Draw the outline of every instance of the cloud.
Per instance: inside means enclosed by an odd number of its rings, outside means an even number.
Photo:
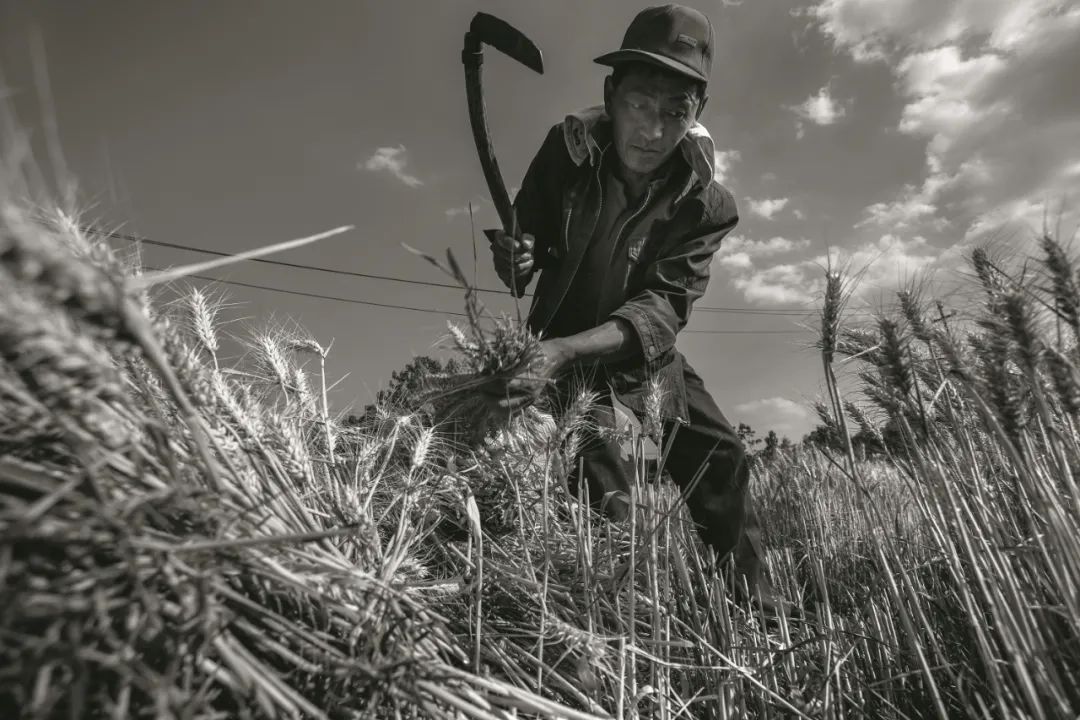
[[[731,235],[725,239],[721,247],[714,256],[714,264],[740,278],[745,278],[758,275],[754,269],[755,260],[772,257],[808,247],[810,243],[809,239],[791,240],[778,236],[765,240],[751,240],[742,235]],[[789,297],[786,293],[763,288],[763,282],[767,278],[758,278],[754,288],[748,295],[767,301],[774,297]]]
[[[763,267],[754,263],[756,259],[807,247],[810,241],[804,240],[793,243],[783,238],[775,238],[757,243],[738,237],[725,255],[719,255],[714,262],[731,277],[731,284],[741,292],[746,302],[764,305],[808,305],[820,299],[824,288],[824,267],[848,267],[851,273],[862,273],[855,289],[856,294],[863,297],[872,297],[901,286],[921,273],[945,265],[945,256],[922,236],[904,238],[894,234],[884,234],[877,241],[868,242],[849,250],[800,260],[783,262]]]
[[[757,436],[763,439],[770,429],[781,435],[798,436],[812,428],[814,415],[806,407],[790,399],[779,396],[775,396],[746,402],[735,406],[734,410],[757,431]]]
[[[820,295],[822,284],[821,278],[812,278],[804,262],[796,264],[781,264],[761,269],[753,269],[747,273],[733,277],[733,285],[742,292],[746,301],[766,305],[779,305],[806,304],[811,302]]]
[[[922,219],[934,216],[937,209],[935,202],[939,178],[932,176],[920,187],[906,185],[899,197],[895,200],[875,203],[865,209],[866,218],[854,226],[859,227],[872,223],[884,227],[899,229],[906,229]]]
[[[749,269],[753,267],[753,263],[749,254],[745,252],[737,252],[729,254],[716,256],[715,262],[724,267],[731,269]]]
[[[848,51],[857,62],[868,62],[886,59],[897,35],[910,34],[915,26],[933,24],[928,20],[935,4],[944,5],[943,0],[824,0],[804,13],[814,20],[822,32],[831,39],[836,47]]]
[[[733,164],[742,158],[738,150],[718,151],[717,149],[714,153],[714,180],[720,183],[724,183],[727,178]]]
[[[407,163],[406,156],[407,151],[404,145],[399,145],[395,147],[383,147],[377,148],[373,155],[364,162],[362,166],[366,170],[375,172],[384,171],[388,172],[410,188],[416,188],[423,184],[420,179],[407,173],[405,169]]]
[[[763,411],[770,411],[801,418],[811,417],[811,412],[800,404],[786,398],[777,396],[777,397],[764,398],[739,404],[734,409],[741,413],[755,413]]]
[[[929,51],[907,56],[896,70],[909,103],[904,108],[898,128],[903,134],[930,137],[929,150],[934,157],[939,157],[953,146],[955,142],[974,126],[1003,118],[1012,108],[1007,98],[992,94],[993,86],[1006,67],[1006,60],[992,52],[965,59],[957,46],[945,46]]]
[[[969,240],[989,235],[1009,226],[1024,228],[1031,235],[1042,232],[1045,224],[1047,230],[1054,232],[1058,216],[1065,214],[1066,207],[1062,207],[1061,202],[1054,202],[1048,197],[1044,203],[1031,198],[1020,198],[995,207],[975,217],[965,234],[965,239]]]
[[[767,257],[807,247],[811,243],[807,238],[794,241],[778,236],[765,240],[755,240],[749,239],[742,235],[731,235],[724,240],[720,249],[717,254],[721,256],[728,253],[735,254],[743,254],[749,257]]]
[[[858,62],[886,61],[899,53],[923,50],[976,38],[995,50],[1008,51],[1026,47],[1038,42],[1040,37],[1056,19],[1069,12],[1069,0],[823,0],[803,14],[811,18],[836,47],[849,53]]]
[[[892,234],[882,235],[876,242],[866,243],[831,260],[832,267],[843,266],[850,267],[852,272],[862,272],[856,292],[865,296],[900,287],[923,271],[932,269],[941,254],[939,249],[930,245],[925,237],[919,236],[907,238]],[[830,263],[830,258],[823,255],[813,259],[812,264],[818,270]]]
[[[862,62],[886,61],[903,104],[896,130],[926,143],[923,180],[901,187],[895,196],[869,205],[862,224],[877,224],[886,230],[907,229],[916,232],[940,232],[949,227],[968,237],[999,231],[1002,224],[1017,223],[1037,232],[1046,201],[1080,195],[1080,175],[1069,171],[1080,162],[1080,94],[1062,91],[1075,83],[1075,69],[1080,63],[1080,6],[1067,0],[823,0],[804,14],[832,41],[836,50]],[[1079,214],[1075,206],[1066,208],[1066,224]]]
[[[757,215],[766,219],[771,219],[788,204],[790,198],[769,198],[757,200],[751,198],[747,198],[747,202],[752,213]]]
[[[820,89],[818,93],[809,97],[803,103],[789,108],[802,120],[818,125],[832,125],[847,114],[845,108],[831,97],[829,86],[827,85]]]

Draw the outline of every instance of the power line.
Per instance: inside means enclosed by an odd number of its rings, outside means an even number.
[[[733,330],[683,330],[680,334],[752,334],[757,335],[790,334],[804,334],[810,332],[809,330],[763,330],[741,329]]]
[[[460,285],[412,279],[385,275],[303,264],[265,258],[255,258],[247,261],[288,268],[308,270],[338,275],[458,290],[463,289]],[[129,242],[224,257],[233,257],[234,253],[157,240],[145,237],[87,227],[82,230],[102,236]],[[813,313],[813,309],[777,308],[743,308],[716,306],[695,306],[695,311],[785,317],[800,317]],[[506,295],[510,295],[509,291],[496,289],[474,288],[479,292]],[[532,297],[530,293],[523,297]]]
[[[222,279],[204,275],[189,275],[188,277],[211,282],[311,298],[341,302],[382,308],[397,309],[448,316],[466,317],[466,313],[436,309],[376,302],[310,292],[294,290],[267,285]],[[800,334],[808,331],[802,330],[683,330],[685,334]],[[146,266],[150,270],[160,270],[160,268]]]
[[[247,261],[297,269],[311,270],[333,274],[362,278],[454,289],[462,289],[460,285],[418,280],[332,268],[323,267],[263,258],[254,258]],[[121,233],[91,229],[96,234],[129,242],[194,252],[223,257],[233,257],[233,253],[190,246]],[[481,292],[509,294],[509,291],[495,290],[476,288]]]
[[[194,278],[211,282],[300,296],[306,297],[382,308],[407,310],[426,313],[464,317],[466,313],[436,309],[375,302],[289,289],[266,285],[224,279],[203,275],[193,274],[184,277]],[[162,269],[144,265],[145,269],[158,271]]]

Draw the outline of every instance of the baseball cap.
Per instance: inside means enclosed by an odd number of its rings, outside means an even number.
[[[613,67],[618,64],[631,61],[645,62],[668,69],[702,82],[707,82],[711,68],[713,37],[713,28],[707,16],[692,8],[675,4],[647,8],[636,15],[627,29],[620,49],[600,56],[594,62]]]

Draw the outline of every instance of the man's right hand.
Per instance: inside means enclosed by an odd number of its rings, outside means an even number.
[[[486,232],[491,242],[495,269],[499,277],[507,287],[517,287],[519,292],[533,270],[534,261],[533,252],[535,241],[534,236],[528,233],[523,233],[516,239],[509,235],[502,228]]]

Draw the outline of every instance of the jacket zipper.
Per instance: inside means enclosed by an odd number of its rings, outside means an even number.
[[[645,199],[641,206],[630,216],[624,222],[615,238],[609,259],[609,266],[613,264],[616,251],[620,244],[623,233],[630,222],[638,217],[648,206],[651,199],[652,187],[648,186]],[[628,282],[631,270],[630,263],[627,263],[627,268],[624,279],[624,288]]]
[[[592,232],[595,232],[595,226],[599,219],[602,208],[603,200],[603,188],[600,182],[600,172],[602,164],[603,155],[607,148],[607,145],[601,152],[600,158],[597,163],[594,178],[599,189],[599,201],[593,225]],[[564,229],[566,256],[567,258],[570,252],[569,239],[569,233],[576,197],[572,195],[570,201],[570,206],[568,209],[566,223]],[[564,300],[569,287],[568,285],[554,307],[558,309]],[[546,327],[542,331],[546,331]]]
[[[607,148],[601,151],[601,156],[597,163],[596,170],[594,175],[599,191],[599,200],[594,222],[594,230],[600,216],[602,210],[603,200],[603,189],[600,180],[600,172],[602,163],[603,155]],[[568,209],[566,221],[564,229],[564,241],[565,251],[568,256],[570,251],[569,240],[569,232],[575,203],[577,198],[572,195],[570,201],[570,206]]]

